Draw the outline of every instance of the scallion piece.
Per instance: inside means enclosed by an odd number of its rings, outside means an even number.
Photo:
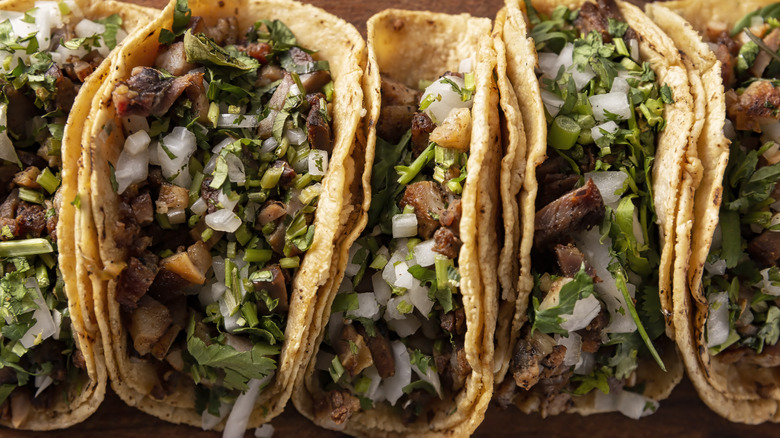
[[[36,182],[44,188],[49,194],[53,194],[59,186],[61,181],[57,176],[53,174],[48,167],[43,170],[43,172],[36,178]]]
[[[559,115],[554,120],[550,128],[548,136],[548,143],[555,148],[561,150],[567,150],[572,148],[576,143],[580,133],[581,129],[579,125],[574,120],[567,116]]]
[[[243,246],[247,246],[246,245],[252,237],[252,233],[246,228],[245,224],[241,223],[243,224],[238,228],[234,234],[237,242]]]
[[[276,187],[280,179],[284,169],[283,167],[272,167],[268,168],[261,179],[261,187],[264,189],[270,189]]]
[[[201,189],[202,183],[205,177],[205,175],[201,172],[196,172],[193,177],[189,192],[189,206],[191,207],[197,200],[200,196]]]
[[[299,267],[300,262],[300,258],[297,256],[293,257],[288,257],[280,259],[279,261],[280,267],[286,269],[290,269]]]
[[[259,203],[264,203],[267,199],[267,193],[262,191],[260,192],[251,192],[247,194],[248,200],[251,201]]]
[[[264,263],[270,261],[273,255],[273,251],[269,249],[246,249],[243,259],[245,262],[252,263]]]
[[[260,323],[257,314],[257,308],[254,302],[248,301],[241,306],[241,311],[244,318],[246,320],[249,327],[253,327]]]
[[[20,187],[19,190],[19,198],[24,201],[37,204],[43,204],[44,198],[43,193],[28,188]]]
[[[9,257],[17,257],[52,253],[54,250],[50,242],[43,238],[34,238],[24,240],[0,242],[0,257],[6,258]]]
[[[210,240],[213,235],[213,230],[210,228],[206,228],[201,234],[201,238],[203,242],[208,242],[206,241]]]

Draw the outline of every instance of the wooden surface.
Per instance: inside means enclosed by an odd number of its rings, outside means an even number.
[[[632,420],[619,414],[605,414],[586,417],[575,415],[563,415],[543,420],[537,416],[523,414],[513,408],[502,410],[496,406],[490,406],[484,422],[475,433],[476,437],[520,437],[524,436],[571,437],[581,436],[598,437],[651,437],[656,438],[672,436],[699,437],[780,437],[780,425],[769,424],[750,426],[730,423],[711,412],[699,399],[690,382],[686,379],[675,390],[669,399],[663,401],[657,413],[637,421]],[[97,412],[85,422],[67,430],[43,433],[20,432],[0,428],[0,438],[58,437],[71,438],[123,438],[152,436],[177,438],[218,437],[219,433],[202,431],[198,428],[169,424],[128,407],[109,389],[106,399]],[[502,0],[427,0],[310,0],[312,4],[319,6],[351,22],[365,36],[365,21],[373,14],[385,8],[423,9],[453,13],[467,12],[477,16],[493,17],[502,4]],[[317,428],[295,411],[292,403],[288,403],[286,411],[271,423],[276,429],[275,437],[318,438],[340,437],[341,434]],[[133,2],[146,6],[163,7],[165,0],[136,0]],[[254,437],[251,429],[245,436]]]

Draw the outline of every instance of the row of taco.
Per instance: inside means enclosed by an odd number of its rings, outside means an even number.
[[[4,200],[0,208],[2,324],[0,343],[0,412],[3,424],[30,429],[60,429],[88,417],[102,401],[107,377],[122,400],[162,419],[240,435],[280,414],[288,399],[317,424],[358,436],[469,435],[479,425],[490,400],[546,415],[619,411],[634,419],[652,413],[680,380],[685,367],[706,404],[730,420],[755,423],[778,418],[777,354],[780,320],[774,192],[780,173],[777,76],[780,8],[758,2],[721,5],[688,0],[638,8],[620,1],[568,2],[508,0],[496,19],[394,10],[382,11],[367,22],[367,45],[350,24],[312,6],[280,0],[228,1],[173,0],[162,12],[122,4],[66,1],[2,3],[0,137]]]

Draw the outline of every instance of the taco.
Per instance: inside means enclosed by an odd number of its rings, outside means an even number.
[[[648,8],[648,12],[670,35],[691,60],[690,69],[703,83],[700,93],[704,96],[695,112],[706,114],[704,129],[697,148],[690,151],[692,165],[686,179],[677,220],[679,231],[674,280],[674,315],[677,341],[689,375],[701,397],[714,411],[730,420],[749,423],[780,420],[780,379],[777,372],[780,361],[780,309],[776,301],[780,294],[775,214],[779,211],[777,184],[780,180],[778,115],[773,102],[780,103],[780,89],[776,88],[780,67],[774,46],[778,46],[780,4],[754,1],[733,3],[684,1]]]
[[[364,88],[369,103],[367,164],[365,214],[354,230],[357,238],[342,260],[341,280],[323,295],[321,329],[315,344],[316,357],[301,376],[293,400],[298,410],[321,426],[360,436],[466,436],[474,431],[484,416],[492,389],[492,350],[484,347],[493,336],[483,299],[496,291],[499,145],[498,92],[493,76],[496,60],[490,37],[490,20],[468,16],[386,9],[368,20],[369,63]]]
[[[119,53],[114,68],[92,103],[97,112],[88,133],[89,146],[82,161],[91,175],[87,195],[93,220],[91,227],[99,256],[88,267],[112,385],[119,396],[129,404],[167,421],[225,430],[226,437],[242,435],[246,427],[264,423],[283,411],[301,362],[307,360],[306,333],[314,318],[317,288],[326,283],[348,214],[360,205],[349,192],[354,178],[356,138],[363,100],[361,82],[365,51],[363,40],[351,25],[314,7],[286,1],[174,1]]]
[[[671,309],[669,298],[677,191],[693,122],[691,98],[686,71],[673,42],[638,9],[622,2],[568,3],[508,1],[506,11],[499,13],[496,26],[506,46],[508,75],[522,116],[527,163],[514,159],[524,170],[505,163],[513,178],[525,174],[521,193],[514,184],[501,192],[505,205],[519,201],[519,210],[504,209],[504,215],[517,214],[522,232],[516,254],[505,262],[520,263],[514,295],[515,313],[511,328],[497,332],[496,344],[503,347],[504,364],[496,372],[496,400],[503,405],[515,404],[525,412],[538,411],[544,416],[565,412],[590,413],[618,411],[635,419],[653,412],[682,377],[682,367],[673,344],[665,336],[664,309]],[[522,150],[523,145],[509,143],[508,150]],[[508,306],[507,297],[498,306]]]
[[[150,9],[109,1],[96,4],[69,0],[60,2],[0,1],[0,126],[0,147],[2,191],[0,195],[0,253],[2,257],[0,292],[3,319],[0,323],[0,424],[14,428],[40,430],[64,428],[84,420],[96,410],[104,397],[106,381],[105,364],[97,330],[85,324],[85,308],[79,295],[75,254],[74,207],[69,204],[75,197],[81,127],[101,77],[109,70],[115,47],[152,15]]]

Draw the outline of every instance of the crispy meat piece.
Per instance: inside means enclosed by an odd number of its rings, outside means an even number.
[[[406,105],[417,106],[419,102],[422,93],[418,90],[408,87],[400,81],[397,81],[383,74],[381,76],[381,87],[382,107],[399,105],[404,106]]]
[[[21,171],[17,172],[14,176],[13,181],[17,186],[20,186],[33,189],[40,189],[41,187],[36,180],[40,173],[40,169],[34,166],[30,166]]]
[[[582,6],[576,19],[574,20],[573,25],[579,30],[580,34],[585,35],[595,31],[601,34],[604,42],[611,42],[612,40],[608,32],[608,21],[606,16],[595,3],[586,2]]]
[[[395,363],[392,351],[386,334],[382,332],[380,324],[376,325],[374,336],[369,336],[361,323],[359,323],[354,325],[357,331],[365,340],[370,350],[372,359],[380,377],[385,378],[394,376],[395,372]]]
[[[759,80],[750,84],[737,99],[727,98],[727,113],[729,118],[735,122],[735,126],[737,130],[752,130],[755,132],[761,132],[761,125],[771,123],[777,121],[780,117],[778,110],[780,107],[780,89],[774,87],[770,81],[766,80]]]
[[[413,157],[417,157],[428,147],[430,134],[437,127],[425,112],[415,112],[412,118],[411,133],[412,151]]]
[[[330,73],[326,70],[318,70],[313,72],[301,75],[300,77],[302,85],[303,85],[306,93],[314,93],[319,91],[320,89],[331,81],[331,77]]]
[[[17,234],[16,211],[20,201],[18,195],[18,189],[14,189],[0,206],[0,230],[7,227],[10,234],[6,236],[6,233],[0,233],[0,239],[5,240],[13,239]]]
[[[331,135],[331,130],[328,121],[325,117],[321,103],[325,103],[325,96],[321,93],[307,95],[307,99],[311,106],[311,108],[306,119],[306,126],[308,139],[309,143],[313,148],[326,151],[330,154],[332,152]]]
[[[45,105],[47,113],[59,109],[66,113],[70,111],[78,91],[78,86],[72,82],[69,78],[63,75],[61,70],[58,65],[53,63],[50,68],[46,71],[45,76],[54,79],[55,91],[55,96],[53,101],[49,102]]]
[[[439,227],[434,234],[434,239],[435,243],[432,250],[449,258],[454,259],[458,256],[462,243],[462,242],[449,227]]]
[[[262,64],[267,64],[267,56],[271,53],[272,49],[269,43],[261,42],[254,42],[252,43],[248,43],[244,45],[237,45],[236,48],[240,51],[245,53],[249,56],[256,59]]]
[[[143,226],[147,225],[153,222],[154,218],[154,209],[152,204],[151,195],[146,191],[139,194],[132,199],[130,203],[136,222],[140,225]]]
[[[747,250],[752,257],[762,268],[774,266],[780,257],[780,233],[768,230],[766,230],[758,236],[754,238],[749,242]]]
[[[272,310],[276,313],[285,313],[289,310],[287,284],[290,280],[286,271],[281,268],[279,264],[275,264],[263,268],[260,272],[268,272],[267,277],[257,280],[253,280],[253,284],[256,291],[265,290],[271,299],[278,299],[278,306]],[[261,307],[265,309],[266,313],[272,311],[265,308],[264,302]]]
[[[462,214],[461,198],[457,198],[450,202],[447,208],[440,214],[439,221],[442,226],[450,228],[455,235],[459,237],[459,227]],[[459,168],[457,171],[459,176],[460,173]]]
[[[465,334],[466,329],[465,312],[463,308],[454,309],[442,315],[440,323],[441,328],[447,332],[454,333],[461,335]]]
[[[187,62],[183,41],[178,41],[167,46],[163,45],[158,54],[154,65],[156,68],[164,70],[174,76],[181,76],[185,74],[196,67],[195,65]]]
[[[515,347],[510,364],[510,371],[518,387],[527,390],[534,386],[539,381],[541,372],[540,365],[541,355],[536,349],[531,342],[525,339],[519,339]]]
[[[335,343],[334,347],[341,363],[350,376],[354,377],[373,363],[370,351],[363,337],[360,336],[352,324],[345,324],[342,329],[341,334],[341,339]]]
[[[288,187],[296,176],[296,172],[294,170],[287,161],[283,160],[275,160],[271,165],[271,167],[282,167],[283,169],[282,174],[279,180],[279,184],[283,187]]]
[[[560,269],[564,276],[573,278],[579,271],[583,263],[585,264],[586,273],[595,280],[597,279],[594,268],[587,263],[583,254],[577,247],[570,243],[567,245],[556,244],[554,249]]]
[[[158,272],[148,290],[148,294],[161,302],[165,303],[170,300],[185,294],[187,288],[192,284],[176,273],[162,267]]]
[[[607,18],[611,18],[614,20],[622,22],[626,22],[625,18],[614,0],[597,0],[598,6]],[[633,39],[638,39],[635,31],[629,26],[622,38],[626,41]]]
[[[147,116],[151,115],[160,116],[166,114],[175,101],[186,91],[188,96],[193,102],[193,107],[201,116],[205,116],[201,109],[202,101],[206,98],[202,72],[192,73],[177,77],[163,77],[162,73],[155,69],[148,67],[135,67],[130,78],[125,82],[121,82],[112,93],[112,98],[118,115],[122,117],[133,115]],[[206,101],[206,111],[208,106]]]
[[[536,169],[536,176],[539,183],[539,191],[537,196],[536,205],[537,210],[540,209],[573,189],[579,180],[579,175],[571,173],[569,163],[562,157],[557,155],[547,159],[540,165]]]
[[[17,236],[22,236],[41,237],[42,234],[46,227],[46,212],[42,205],[32,204],[25,201],[20,201],[16,213],[16,228]]]
[[[391,143],[397,143],[410,127],[417,109],[417,105],[392,105],[384,106],[383,104],[377,124],[377,135],[381,138]]]
[[[274,200],[270,200],[265,203],[258,214],[256,223],[260,229],[269,223],[270,223],[284,217],[287,211],[287,206],[282,202]]]
[[[556,243],[567,242],[572,234],[589,228],[602,222],[605,214],[605,209],[603,200],[598,189],[590,178],[584,186],[570,192],[549,204],[537,212],[535,218],[535,227],[534,244],[537,249],[546,249]]]
[[[452,355],[450,357],[450,365],[449,369],[453,384],[452,389],[456,391],[464,386],[466,378],[471,374],[472,368],[467,359],[465,349],[460,344],[454,348]]]
[[[314,408],[318,417],[325,417],[337,424],[342,424],[348,420],[353,413],[360,410],[360,404],[359,399],[351,394],[349,390],[331,390],[324,395],[324,397],[316,399]]]
[[[150,353],[152,346],[156,343],[164,336],[172,322],[172,318],[168,308],[156,300],[146,294],[138,301],[137,306],[132,314],[130,323],[128,326],[128,331],[133,341],[133,345],[136,351],[142,356]]]
[[[284,75],[284,70],[278,66],[271,64],[267,64],[260,68],[258,72],[258,77],[255,83],[256,86],[260,87],[269,85],[274,82],[278,80],[283,79]]]
[[[399,205],[402,209],[408,205],[413,206],[418,222],[418,235],[425,240],[430,239],[439,226],[439,217],[445,209],[443,195],[440,185],[436,182],[432,181],[420,181],[407,186]]]
[[[609,324],[609,315],[603,308],[596,317],[583,329],[577,332],[579,333],[582,339],[582,352],[586,352],[593,353],[597,352],[602,344],[602,330]]]
[[[726,45],[722,44],[718,44],[716,48],[713,52],[718,60],[721,62],[721,75],[725,89],[732,89],[736,82],[736,78],[734,70],[735,64],[735,59]]]
[[[147,291],[154,281],[158,268],[156,263],[145,263],[135,257],[131,257],[126,268],[121,272],[116,288],[116,299],[121,305],[132,309],[136,308],[138,300],[145,295]]]
[[[238,41],[239,35],[237,18],[234,16],[223,18],[219,18],[214,26],[208,27],[204,25],[203,30],[206,36],[214,40],[216,44],[223,46],[226,45],[234,45]]]

